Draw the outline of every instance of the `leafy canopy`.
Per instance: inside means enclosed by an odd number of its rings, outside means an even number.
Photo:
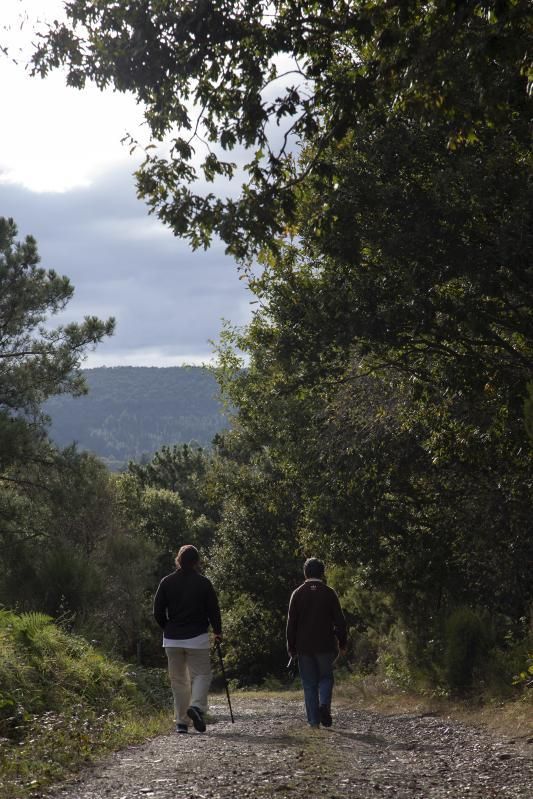
[[[66,3],[67,23],[55,23],[44,36],[34,55],[34,71],[43,75],[66,64],[68,84],[81,88],[87,80],[133,93],[145,107],[145,114],[154,142],[169,141],[168,152],[150,144],[138,175],[138,192],[177,235],[186,236],[194,247],[207,246],[216,233],[236,256],[244,257],[285,232],[295,210],[294,190],[304,175],[317,170],[323,148],[357,129],[361,114],[374,107],[385,108],[387,114],[400,111],[425,123],[444,119],[446,140],[452,148],[475,139],[479,128],[513,118],[516,138],[527,141],[529,71],[527,58],[531,9],[527,0],[471,0],[459,2],[408,0],[297,0],[220,0],[132,0],[125,4],[99,0],[72,0]],[[249,156],[240,195],[223,199],[200,185],[236,176],[244,147]],[[300,144],[311,146],[305,159],[294,159],[293,150]]]

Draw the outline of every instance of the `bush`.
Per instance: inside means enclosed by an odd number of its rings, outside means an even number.
[[[447,621],[445,629],[445,676],[448,686],[455,695],[463,695],[471,691],[476,676],[485,669],[487,656],[490,645],[490,630],[487,624],[480,614],[468,607],[460,607],[452,612]]]
[[[228,606],[224,614],[224,638],[225,664],[229,677],[234,681],[236,686],[241,687],[261,684],[267,676],[281,677],[285,675],[288,656],[285,643],[285,628],[286,618],[284,614],[271,611],[263,607],[247,595],[241,594],[232,606]],[[222,592],[221,603],[225,608],[225,597]]]
[[[533,692],[533,652],[528,654],[523,670],[513,677],[513,684],[518,685]]]
[[[384,662],[405,661],[404,642],[396,628],[397,618],[390,595],[369,586],[366,580],[365,570],[359,567],[343,566],[333,566],[327,569],[328,583],[336,590],[347,621],[349,632],[348,642],[349,648],[349,658],[355,668],[362,673],[371,673],[383,667]],[[398,653],[397,640],[401,640],[402,652]]]
[[[164,672],[155,670],[128,671],[126,664],[110,660],[80,637],[69,634],[55,625],[49,617],[39,613],[16,614],[6,610],[0,610],[0,794],[3,798],[24,796],[27,791],[58,779],[65,771],[109,748],[145,737],[161,722],[161,708],[168,706],[169,688],[163,689]]]

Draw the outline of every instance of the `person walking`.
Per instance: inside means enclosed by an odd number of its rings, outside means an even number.
[[[346,622],[336,592],[325,584],[325,568],[323,562],[315,558],[308,558],[304,564],[304,583],[295,590],[290,599],[287,622],[287,647],[290,657],[297,658],[303,689],[307,720],[312,728],[318,728],[321,724],[325,727],[332,726],[331,705],[334,680],[333,673],[333,665],[339,651],[345,655],[346,650],[347,634]]]
[[[206,732],[205,716],[207,709],[207,697],[212,677],[208,630],[210,624],[216,640],[220,641],[222,637],[221,617],[217,595],[210,581],[199,572],[200,560],[198,551],[193,545],[183,545],[176,556],[176,570],[161,580],[154,598],[154,617],[163,631],[163,643],[168,661],[168,670],[174,702],[176,727],[177,733],[187,733],[191,722],[198,732]]]

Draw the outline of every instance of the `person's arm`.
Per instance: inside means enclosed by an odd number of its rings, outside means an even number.
[[[163,582],[161,581],[156,592],[154,599],[153,614],[159,626],[164,629],[167,619],[167,604]]]
[[[287,651],[291,657],[296,657],[296,641],[297,619],[297,601],[294,592],[290,599],[288,612],[286,632],[287,646]]]
[[[207,604],[207,608],[208,618],[216,638],[220,640],[222,637],[222,627],[221,616],[218,599],[215,591],[211,583],[208,583]]]

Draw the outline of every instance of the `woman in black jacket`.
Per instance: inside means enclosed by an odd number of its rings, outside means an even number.
[[[208,631],[210,624],[217,640],[222,638],[221,618],[217,596],[211,582],[198,571],[200,560],[198,550],[190,544],[181,547],[176,557],[176,570],[161,580],[154,599],[154,617],[163,631],[163,644],[167,656],[170,681],[174,700],[176,727],[178,733],[187,733],[191,722],[197,731],[204,732],[206,728],[204,717],[207,710],[207,697],[212,677]]]

